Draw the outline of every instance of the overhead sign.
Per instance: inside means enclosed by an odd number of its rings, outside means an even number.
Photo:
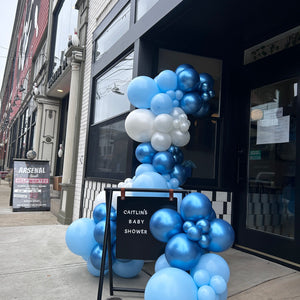
[[[31,160],[14,160],[12,195],[13,211],[21,211],[46,210],[50,210],[50,170],[49,161]]]

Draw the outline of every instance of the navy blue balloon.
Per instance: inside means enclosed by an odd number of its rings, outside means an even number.
[[[232,227],[229,223],[224,220],[220,219],[215,219],[210,222],[210,227],[209,236],[211,240],[209,245],[208,250],[215,252],[221,252],[226,250],[230,248],[233,244],[235,236],[234,231]]]
[[[180,65],[176,68],[175,74],[176,72],[177,76],[179,73],[186,69],[194,69],[194,67],[192,65],[188,64],[182,64]]]
[[[153,148],[150,142],[146,142],[148,143],[142,143],[138,145],[135,151],[135,154],[138,161],[142,163],[146,163],[151,164],[152,162],[153,157],[157,151]]]
[[[192,114],[197,118],[201,118],[204,117],[208,115],[210,111],[210,103],[207,101],[202,101],[202,105],[198,111]]]
[[[192,68],[188,68],[183,70],[177,74],[178,80],[178,88],[185,92],[188,92],[193,90],[196,89],[199,83],[199,76],[196,70]]]
[[[151,217],[149,226],[152,234],[156,239],[163,242],[167,242],[170,238],[179,233],[182,232],[182,224],[183,222],[178,212],[172,209],[167,208],[163,208],[155,212]]]
[[[101,262],[102,258],[103,250],[102,246],[98,245],[96,245],[91,252],[90,256],[90,260],[92,264],[94,267],[95,268],[99,270],[101,266]],[[108,253],[106,256],[105,265],[104,269],[108,269]]]
[[[171,173],[170,174],[172,178],[176,178],[179,182],[179,184],[180,186],[184,184],[187,178],[186,171],[185,167],[179,164],[176,164],[173,169]]]
[[[106,220],[102,220],[96,224],[94,231],[94,237],[97,242],[101,245],[103,245],[104,239],[105,230]],[[116,224],[114,221],[110,221],[111,240],[112,245],[115,242],[116,238]]]
[[[212,205],[210,201],[204,194],[196,192],[192,193],[191,193],[184,197],[181,204],[180,211],[181,215],[184,220],[197,221],[208,216],[210,216],[212,209]]]
[[[175,165],[175,161],[171,153],[167,151],[163,151],[156,153],[154,157],[153,158],[152,164],[154,168],[158,173],[162,174],[166,174],[171,172]]]
[[[203,83],[205,87],[204,87],[203,91],[207,91],[212,89],[214,84],[214,80],[212,76],[210,74],[206,73],[200,73],[199,76],[200,83],[199,84],[199,89],[201,90],[203,85]]]
[[[172,237],[168,242],[166,246],[165,251],[166,258],[169,264],[173,267],[188,271],[196,265],[199,259],[203,253],[203,251],[200,247],[196,242],[190,240],[185,233],[179,233]]]
[[[203,92],[201,95],[201,99],[205,102],[209,101],[211,98],[210,94],[207,92]]]
[[[100,203],[94,208],[93,213],[93,217],[94,221],[96,224],[101,221],[101,220],[106,219],[106,204],[104,203]],[[112,206],[111,208],[111,212],[110,217],[112,217],[116,212],[116,211]]]
[[[203,102],[202,98],[201,98],[197,92],[191,92],[185,94],[180,102],[180,106],[184,111],[187,114],[193,114],[200,110],[201,107]]]
[[[182,163],[184,159],[184,155],[182,151],[179,147],[173,145],[166,151],[168,151],[172,154],[175,161],[175,164],[180,164]]]

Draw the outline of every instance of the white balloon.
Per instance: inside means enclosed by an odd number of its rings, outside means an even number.
[[[155,118],[154,123],[154,128],[158,131],[166,133],[171,132],[169,131],[173,130],[173,117],[168,114],[160,114]]]
[[[185,112],[179,107],[174,107],[172,112],[171,114],[174,118],[178,118],[180,116],[178,115],[185,114]]]
[[[159,132],[155,132],[152,136],[151,140],[151,144],[153,148],[157,151],[165,151],[171,146],[171,142],[172,143],[170,134],[166,133]]]
[[[146,109],[137,109],[130,112],[125,121],[125,129],[130,138],[138,142],[149,142],[153,133],[154,122],[155,116],[150,110]]]
[[[171,132],[172,144],[178,147],[182,147],[189,143],[190,138],[190,135],[188,131],[187,132],[183,132],[179,130],[174,130]]]
[[[188,122],[184,121],[186,122],[182,122],[180,125],[180,131],[185,132],[187,132],[189,130],[189,126],[190,126]]]
[[[179,129],[180,127],[180,123],[179,119],[175,119],[173,122],[173,126],[175,129]]]

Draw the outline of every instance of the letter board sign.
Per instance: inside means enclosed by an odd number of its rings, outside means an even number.
[[[116,243],[116,257],[122,259],[131,259],[154,260],[164,253],[165,246],[166,244],[155,239],[151,233],[149,225],[151,217],[156,211],[162,208],[169,208],[177,210],[177,198],[173,198],[172,202],[168,197],[127,197],[123,200],[119,196],[117,200]]]

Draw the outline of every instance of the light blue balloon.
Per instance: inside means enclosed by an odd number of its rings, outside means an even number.
[[[176,90],[175,92],[175,96],[178,101],[179,101],[183,98],[184,94],[181,90]]]
[[[165,249],[165,253],[167,260],[172,267],[180,268],[180,269],[188,271],[196,265],[200,257],[203,253],[203,251],[197,243],[190,240],[185,233],[179,233],[172,237],[168,242]]]
[[[197,221],[201,219],[211,215],[212,205],[208,197],[201,193],[195,192],[193,192],[184,197],[181,204],[181,210],[180,208],[182,218],[185,220]]]
[[[94,231],[94,237],[98,244],[103,245],[104,239],[105,230],[106,220],[103,220],[96,224]],[[116,238],[116,222],[112,221],[110,221],[111,240],[111,244],[113,244],[115,242]]]
[[[199,81],[199,76],[197,72],[194,68],[187,68],[189,69],[184,69],[184,70],[177,74],[178,80],[178,89],[179,89],[185,92],[189,92],[194,90],[198,87]]]
[[[218,275],[213,275],[210,280],[210,284],[209,284],[214,290],[216,294],[223,294],[226,290],[227,288],[227,284],[225,280],[222,276]]]
[[[154,96],[151,101],[151,110],[155,115],[164,114],[169,114],[172,112],[173,108],[173,102],[172,100],[167,94],[163,93],[159,93]]]
[[[166,208],[162,208],[154,213],[151,218],[150,221],[149,227],[152,234],[156,239],[163,242],[167,242],[170,238],[179,233],[182,232],[182,220],[178,212],[172,209]]]
[[[147,283],[145,290],[144,299],[147,300],[156,300],[160,299],[167,300],[197,300],[197,288],[191,276],[186,272],[182,270],[175,268],[163,268],[157,272],[151,277]]]
[[[176,98],[176,95],[174,90],[169,90],[165,93],[173,100],[173,103]],[[177,83],[177,76],[176,78],[176,85]]]
[[[137,167],[135,172],[135,176],[138,176],[146,172],[154,172],[156,171],[153,165],[152,164],[148,164],[144,163],[145,164],[142,164]]]
[[[127,94],[128,98],[132,105],[138,108],[150,108],[151,102],[152,97],[158,93],[159,93],[159,89],[156,83],[152,78],[145,76],[139,76],[135,78],[129,83],[127,90]]]
[[[226,250],[230,248],[232,245],[234,241],[235,236],[234,231],[232,227],[229,223],[224,220],[220,219],[215,219],[211,221],[209,235],[211,239],[208,249],[209,250],[215,252],[221,252]]]
[[[98,243],[92,250],[90,256],[91,263],[94,267],[95,268],[100,270],[102,258],[103,250],[102,245],[101,247]],[[108,269],[109,265],[108,262],[108,253],[106,256],[105,265],[104,269]]]
[[[89,256],[92,249],[97,243],[95,239],[93,234],[95,226],[95,222],[91,219],[87,218],[78,219],[68,226],[66,233],[65,238],[66,243],[70,251],[80,256],[87,257]]]
[[[216,300],[227,300],[228,294],[228,290],[227,288],[225,292],[221,294],[217,294],[216,296]]]
[[[185,94],[180,102],[180,106],[184,111],[187,114],[193,114],[199,111],[203,103],[203,101],[202,99],[197,92],[190,92]]]
[[[177,189],[179,187],[179,183],[178,179],[174,178],[171,178],[168,182],[169,185],[171,189]]]
[[[170,70],[165,70],[161,72],[157,75],[155,79],[154,79],[158,86],[161,92],[166,92],[170,90],[176,90],[177,86],[177,77],[176,73]]]
[[[100,203],[94,208],[93,213],[93,217],[94,221],[96,224],[101,221],[101,220],[106,219],[106,203]],[[116,209],[115,211],[114,207],[111,207],[111,211],[110,218],[114,218],[115,213],[116,215]]]
[[[219,275],[223,277],[226,282],[228,282],[230,277],[230,270],[228,265],[224,258],[217,254],[213,253],[207,253],[202,255],[197,263],[191,270],[191,276],[194,276],[195,272],[202,269],[207,270],[211,277],[215,275]]]
[[[199,269],[193,274],[193,278],[197,286],[200,287],[204,285],[209,285],[210,279],[211,277],[208,271],[203,269]]]
[[[153,148],[150,142],[146,143],[142,143],[138,145],[135,151],[135,154],[138,161],[142,163],[146,163],[151,164],[152,162],[153,157],[157,151]]]
[[[157,272],[162,269],[164,268],[171,267],[167,260],[166,259],[165,254],[163,254],[156,260],[155,265],[155,272]]]
[[[175,165],[175,161],[171,153],[167,151],[161,151],[157,153],[156,153],[154,157],[153,158],[152,164],[154,168],[158,173],[162,174],[166,174],[171,172]]]
[[[117,259],[116,259],[112,266],[113,272],[117,275],[123,278],[132,278],[138,275],[142,269],[144,265],[144,261],[142,260],[137,260],[121,261]]]
[[[208,285],[202,285],[198,290],[198,300],[215,300],[216,298],[216,294],[212,287]]]

